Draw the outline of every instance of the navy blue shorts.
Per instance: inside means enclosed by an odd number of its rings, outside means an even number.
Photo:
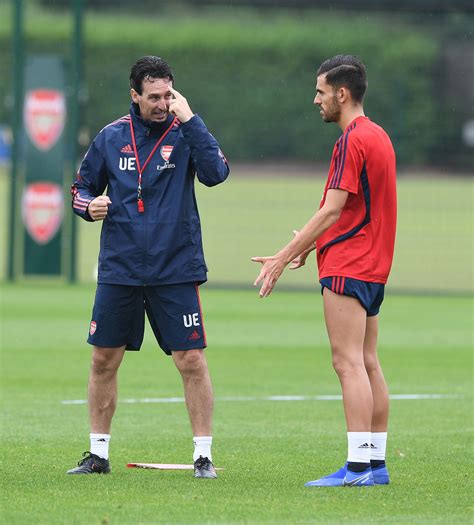
[[[378,314],[384,298],[384,284],[368,282],[350,278],[334,276],[335,277],[327,277],[320,280],[321,286],[321,294],[326,287],[336,294],[349,296],[357,298],[363,307],[367,312],[367,316],[374,316]]]
[[[207,347],[198,287],[196,283],[184,283],[180,284],[157,286],[128,286],[109,284],[98,284],[87,343],[95,346],[111,348],[125,346],[127,350],[139,351],[143,340],[146,314],[158,343],[164,352],[169,355],[173,352]]]

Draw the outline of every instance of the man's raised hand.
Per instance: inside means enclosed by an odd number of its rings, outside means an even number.
[[[176,90],[170,86],[169,89],[175,98],[170,101],[169,108],[170,113],[174,114],[182,123],[186,122],[191,119],[194,115],[185,97]]]

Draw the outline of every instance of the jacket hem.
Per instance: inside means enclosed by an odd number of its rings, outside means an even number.
[[[185,277],[177,279],[161,280],[146,282],[130,280],[119,280],[111,278],[100,278],[97,280],[97,284],[107,284],[127,286],[145,287],[146,286],[154,286],[171,285],[189,283],[198,283],[199,285],[207,282],[207,276],[199,275],[195,276]]]

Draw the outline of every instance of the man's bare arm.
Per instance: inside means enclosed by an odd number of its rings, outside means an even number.
[[[348,197],[348,191],[336,189],[332,189],[327,192],[325,203],[305,225],[301,230],[298,235],[276,254],[270,257],[253,257],[252,261],[262,263],[262,268],[253,286],[256,286],[263,281],[261,288],[259,293],[260,297],[267,297],[271,292],[286,266],[301,254],[308,250],[327,229],[337,222]]]

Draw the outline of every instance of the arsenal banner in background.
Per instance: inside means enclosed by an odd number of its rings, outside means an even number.
[[[22,218],[24,230],[23,257],[23,267],[21,273],[25,275],[43,275],[60,276],[65,274],[63,251],[65,232],[63,220],[65,213],[64,185],[65,167],[65,127],[67,116],[65,92],[65,74],[63,65],[59,57],[53,56],[29,57],[26,64],[23,121],[24,135],[22,157],[24,161],[25,173],[21,199]]]

